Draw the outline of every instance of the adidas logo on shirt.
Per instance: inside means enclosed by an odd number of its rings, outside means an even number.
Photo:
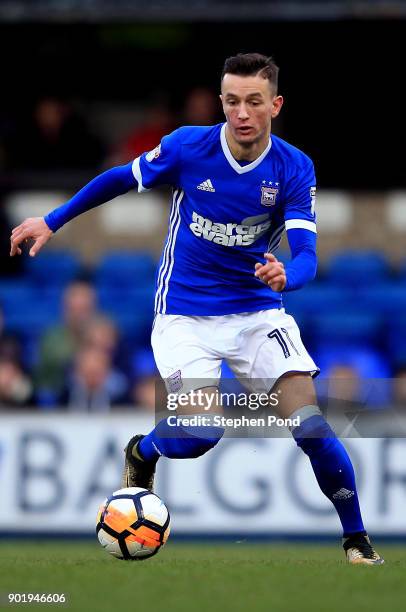
[[[215,192],[215,188],[214,188],[210,179],[208,179],[204,181],[197,186],[197,189],[210,192]]]
[[[354,491],[351,491],[345,488],[342,488],[332,495],[335,500],[336,499],[347,499],[351,498],[354,494]]]

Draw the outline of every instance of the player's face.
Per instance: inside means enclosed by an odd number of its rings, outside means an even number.
[[[268,138],[270,132],[272,119],[279,114],[283,101],[282,96],[275,95],[269,81],[258,75],[252,76],[243,76],[227,74],[223,77],[221,99],[229,130],[236,142],[242,145],[248,145],[259,141],[264,137]]]

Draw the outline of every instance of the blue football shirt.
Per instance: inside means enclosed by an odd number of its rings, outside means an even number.
[[[282,307],[282,295],[273,291],[255,276],[255,263],[264,261],[263,254],[277,249],[285,229],[302,228],[316,232],[314,205],[316,183],[312,161],[302,152],[273,134],[263,153],[254,162],[241,164],[232,155],[225,136],[225,123],[208,127],[183,127],[164,137],[158,147],[134,160],[132,168],[141,192],[166,183],[173,187],[168,233],[157,272],[155,312],[165,314],[200,315],[221,315]]]

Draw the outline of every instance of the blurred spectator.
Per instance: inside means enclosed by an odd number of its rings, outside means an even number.
[[[406,364],[398,368],[395,374],[393,381],[393,392],[392,399],[394,406],[404,408],[406,411]]]
[[[136,407],[153,412],[156,406],[156,385],[159,375],[153,354],[150,349],[139,350],[134,356],[133,361],[133,373],[134,379],[132,391],[132,398]]]
[[[216,95],[209,89],[200,87],[191,90],[187,95],[183,111],[182,125],[211,125],[215,124],[221,120],[220,111],[221,107],[220,102]]]
[[[337,400],[340,402],[353,402],[359,400],[360,396],[360,376],[358,370],[353,366],[345,364],[336,364],[329,370],[329,396],[333,401]]]
[[[118,337],[116,326],[107,316],[97,315],[88,322],[84,331],[83,337],[83,341],[86,346],[105,352],[111,357],[113,357],[117,349]]]
[[[54,404],[64,387],[67,368],[72,361],[75,353],[82,342],[87,325],[96,313],[96,297],[93,287],[84,281],[75,281],[66,288],[63,299],[63,323],[48,330],[43,337],[40,344],[39,361],[36,376],[38,390],[37,397],[40,404]]]
[[[4,328],[4,320],[3,311],[0,305],[0,359],[4,359],[20,363],[21,357],[21,347],[19,342],[16,337],[8,333]]]
[[[338,408],[341,402],[341,408],[347,408],[349,403],[357,403],[358,408],[378,408],[388,406],[390,397],[390,382],[385,372],[383,377],[372,376],[364,375],[362,370],[353,359],[351,352],[348,359],[338,362],[330,367],[326,373],[328,378],[327,383],[328,406],[336,405]]]
[[[124,373],[129,378],[131,373],[131,369],[129,365],[130,357],[132,351],[129,348],[127,340],[120,337],[116,324],[108,316],[102,315],[95,315],[86,325],[83,337],[83,344],[106,352],[110,357],[115,367]]]
[[[151,106],[147,106],[143,119],[142,125],[135,128],[119,146],[108,161],[108,165],[114,165],[126,163],[142,154],[143,152],[151,150],[158,146],[163,136],[171,132],[174,128],[174,122],[171,113],[165,104],[161,103],[156,103]]]
[[[334,389],[339,390],[344,396],[354,394],[356,385],[356,379],[358,379],[358,396],[353,399],[369,406],[378,407],[388,405],[391,392],[389,379],[390,373],[388,362],[384,355],[372,348],[367,346],[353,345],[337,346],[333,343],[328,348],[319,350],[316,356],[316,362],[321,369],[321,378],[328,378]],[[339,379],[333,383],[332,379]]]
[[[103,156],[101,144],[91,131],[84,118],[74,111],[71,105],[53,97],[44,97],[38,101],[28,124],[21,127],[21,133],[17,133],[14,139],[12,155],[15,166],[19,168],[41,170],[52,170],[76,168],[94,169],[101,163]]]
[[[127,382],[124,375],[112,368],[110,356],[107,352],[91,346],[85,346],[78,353],[75,359],[74,366],[69,386],[66,390],[62,401],[71,411],[92,412],[109,412],[113,404],[120,404],[126,400]]]
[[[5,408],[22,407],[28,405],[32,402],[32,397],[33,387],[31,381],[23,372],[18,363],[9,358],[0,358],[0,407]]]

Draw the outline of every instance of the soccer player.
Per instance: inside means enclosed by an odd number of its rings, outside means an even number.
[[[221,78],[221,99],[226,120],[224,124],[205,127],[183,127],[164,137],[158,146],[126,165],[110,169],[94,179],[67,202],[43,218],[29,218],[13,230],[11,238],[11,255],[20,254],[22,241],[34,239],[29,255],[34,256],[60,227],[77,215],[133,189],[142,192],[164,183],[174,187],[168,234],[158,269],[152,344],[157,365],[169,392],[187,393],[204,388],[205,398],[218,387],[222,359],[226,360],[237,376],[250,381],[251,391],[269,393],[276,383],[280,398],[277,411],[281,417],[299,417],[300,424],[292,429],[292,435],[299,447],[308,455],[320,488],[335,507],[343,528],[343,545],[348,561],[353,564],[382,564],[383,560],[372,547],[362,521],[353,468],[346,450],[323,417],[317,403],[312,377],[319,371],[304,347],[295,320],[284,311],[282,293],[299,289],[316,275],[316,256],[315,179],[313,163],[304,153],[271,133],[271,124],[281,110],[283,99],[277,90],[278,68],[272,59],[255,53],[227,58]],[[123,486],[139,486],[152,489],[156,464],[160,456],[172,458],[189,458],[201,456],[217,444],[225,431],[219,427],[195,427],[178,424],[172,426],[163,418],[147,436],[135,435],[126,446]],[[292,258],[287,268],[273,255],[286,229]],[[194,413],[190,405],[185,412]]]

